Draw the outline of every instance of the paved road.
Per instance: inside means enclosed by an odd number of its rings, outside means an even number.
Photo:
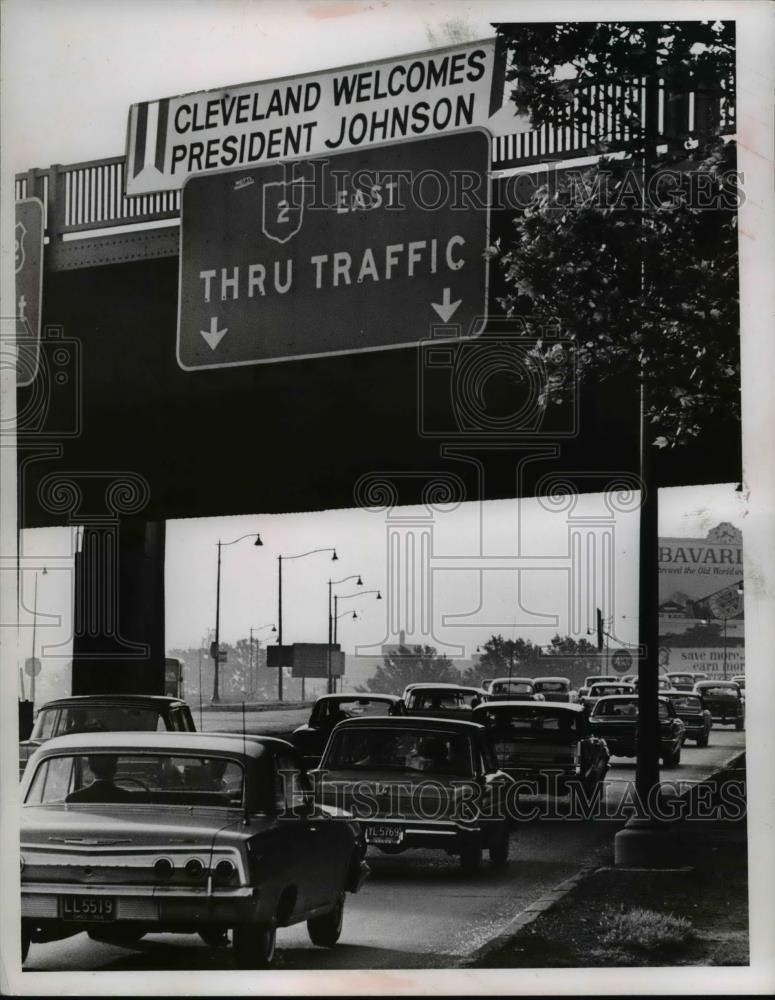
[[[573,821],[540,820],[519,824],[512,832],[511,860],[506,870],[495,873],[485,865],[476,877],[463,877],[454,858],[428,851],[415,851],[394,858],[370,852],[371,877],[357,896],[349,896],[341,943],[331,951],[312,947],[303,924],[279,931],[276,966],[281,969],[452,967],[504,928],[513,917],[584,865],[609,862],[616,822],[611,820]],[[82,934],[64,941],[32,945],[25,968],[31,970],[128,970],[233,968],[228,951],[210,952],[196,937],[183,935],[149,935],[133,950],[95,943]],[[685,748],[681,766],[662,773],[665,781],[695,782],[704,779],[744,746],[744,733],[715,729],[709,749]],[[605,796],[609,805],[619,802],[634,778],[633,762],[613,757]]]

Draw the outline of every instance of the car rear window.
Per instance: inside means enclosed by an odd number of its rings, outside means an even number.
[[[702,687],[701,692],[703,696],[714,697],[729,697],[736,698],[738,695],[738,689],[735,687],[731,687],[719,685],[719,686]]]
[[[470,776],[472,772],[472,759],[470,742],[467,736],[443,731],[409,730],[391,731],[384,729],[354,728],[350,730],[335,732],[325,762],[325,767],[333,771],[383,771],[412,773],[423,772],[434,774]]]
[[[411,710],[463,710],[470,709],[477,696],[473,693],[454,691],[415,690],[409,694],[408,705]]]
[[[684,710],[697,712],[701,711],[702,707],[700,698],[690,695],[679,696],[681,697],[673,696],[670,698],[677,712]]]
[[[571,736],[579,731],[579,717],[574,713],[565,712],[521,711],[499,711],[494,708],[481,710],[476,714],[475,721],[482,722],[497,735],[508,735],[531,738],[538,738],[551,734]]]
[[[236,807],[241,806],[243,794],[243,767],[239,761],[220,756],[151,753],[145,754],[96,752],[88,754],[59,755],[45,759],[37,768],[25,800],[27,805],[148,804]]]
[[[530,695],[534,693],[535,689],[533,684],[522,682],[510,681],[502,681],[491,684],[490,693],[494,695],[508,695],[512,697],[518,697],[522,695]]]
[[[535,689],[542,692],[565,692],[569,686],[565,682],[559,681],[537,681],[535,684]]]
[[[60,716],[56,735],[62,735],[104,731],[110,732],[129,731],[162,731],[166,729],[165,721],[157,709],[152,707],[99,705],[83,706],[60,707]]]
[[[612,700],[605,699],[598,702],[593,712],[594,717],[619,718],[625,719],[638,717],[638,703],[637,698],[625,700]],[[660,719],[666,719],[669,715],[668,707],[660,701],[658,707]]]

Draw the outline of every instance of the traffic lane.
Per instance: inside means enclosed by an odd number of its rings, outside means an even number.
[[[564,819],[561,811],[546,810],[544,817],[516,823],[511,833],[511,860],[505,869],[495,871],[485,863],[477,877],[463,876],[456,859],[439,852],[423,850],[388,857],[371,848],[368,859],[373,874],[358,894],[348,897],[341,943],[332,951],[312,947],[303,924],[278,931],[277,968],[309,969],[448,967],[454,965],[499,932],[521,911],[584,866],[609,862],[613,835],[622,822],[614,819],[574,820]],[[32,945],[25,970],[72,970],[228,969],[234,967],[229,950],[210,952],[195,935],[150,934],[133,950],[93,942],[83,933],[63,941]],[[713,730],[709,748],[686,747],[679,767],[663,771],[663,779],[693,782],[706,779],[745,747],[745,734],[729,730]],[[605,785],[607,814],[614,814],[628,786],[634,786],[635,771],[632,760],[614,757]],[[537,795],[525,804],[542,801]]]
[[[601,858],[609,848],[615,824],[604,822],[532,822],[521,823],[512,832],[511,860],[505,869],[495,870],[485,861],[476,877],[462,874],[457,859],[440,852],[420,850],[389,857],[371,849],[368,859],[373,874],[358,894],[347,896],[343,931],[339,946],[329,951],[312,946],[304,923],[278,931],[277,969],[311,969],[448,967],[459,962],[504,927],[517,914],[558,883],[576,872],[584,859]],[[229,969],[235,967],[229,950],[211,951],[194,935],[150,934],[132,950],[95,942],[84,933],[62,941],[31,945],[26,971],[80,970]]]

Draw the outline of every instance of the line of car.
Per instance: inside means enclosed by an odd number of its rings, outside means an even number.
[[[31,737],[20,746],[22,781],[22,955],[31,944],[86,931],[95,939],[132,946],[151,930],[196,933],[211,947],[224,947],[230,929],[234,959],[241,967],[264,967],[273,960],[277,928],[305,921],[313,944],[331,948],[340,937],[346,892],[357,892],[368,874],[367,848],[394,855],[413,848],[434,848],[458,857],[465,873],[477,870],[486,851],[494,868],[508,864],[512,797],[521,795],[526,780],[563,794],[575,787],[592,797],[605,779],[611,754],[635,755],[637,742],[637,692],[620,681],[596,678],[580,703],[565,678],[496,678],[485,688],[429,683],[409,685],[402,695],[356,693],[323,696],[315,703],[308,721],[284,740],[252,733],[196,733],[188,706],[178,699],[144,696],[88,696],[58,700],[40,709]],[[662,760],[668,766],[677,764],[686,738],[705,746],[712,721],[741,723],[727,695],[733,688],[721,682],[699,682],[693,692],[664,691],[659,698]],[[625,687],[620,691],[593,691],[599,685]]]

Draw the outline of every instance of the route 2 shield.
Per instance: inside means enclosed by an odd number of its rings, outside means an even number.
[[[263,196],[262,230],[266,237],[281,244],[286,243],[300,231],[303,219],[305,185],[301,180],[290,182],[271,182],[264,185]]]

